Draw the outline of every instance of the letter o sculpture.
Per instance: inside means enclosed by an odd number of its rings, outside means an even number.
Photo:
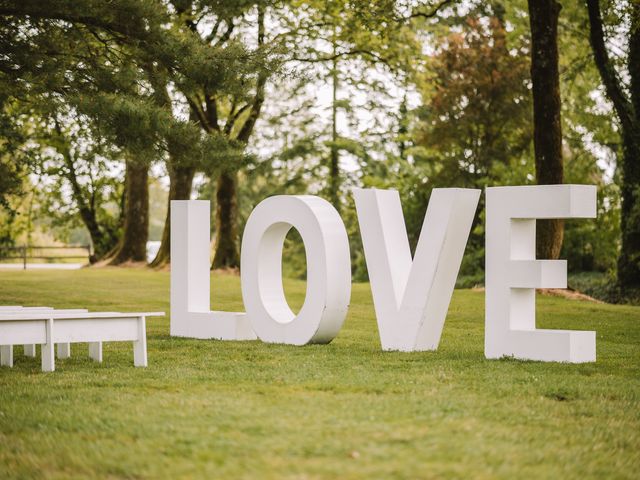
[[[348,237],[343,221],[333,206],[325,200],[314,196],[274,196],[264,200],[253,210],[246,224],[242,240],[241,261],[241,277],[243,301],[253,329],[263,342],[299,345],[314,343],[328,343],[336,336],[344,321],[349,305],[351,289],[350,255]],[[297,229],[301,236],[305,247],[307,267],[307,284],[305,302],[296,316],[286,301],[282,280],[282,254],[285,237],[292,227]]]

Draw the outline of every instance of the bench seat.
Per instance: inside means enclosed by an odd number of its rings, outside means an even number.
[[[102,361],[102,342],[111,341],[132,341],[134,346],[134,366],[147,366],[146,330],[146,316],[164,316],[164,312],[133,312],[129,313],[113,312],[96,312],[65,310],[56,310],[46,307],[24,308],[14,310],[0,310],[0,354],[3,365],[12,366],[12,346],[18,344],[33,345],[38,344],[42,345],[42,371],[55,371],[54,345],[59,343],[59,355],[63,349],[63,358],[69,355],[69,343],[88,342],[90,357],[98,361]]]

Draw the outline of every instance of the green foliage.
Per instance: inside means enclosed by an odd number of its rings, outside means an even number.
[[[402,198],[407,227],[412,247],[417,241],[431,188],[456,186],[482,188],[487,186],[529,184],[534,180],[531,145],[532,135],[528,49],[528,27],[525,7],[516,3],[504,10],[499,3],[475,6],[458,17],[452,16],[442,20],[449,28],[438,27],[430,35],[432,49],[424,75],[418,77],[423,104],[414,111],[413,132],[407,136],[399,126],[403,148],[400,157],[390,156],[384,165],[369,163],[363,181],[366,186],[399,189]],[[605,153],[611,158],[617,154],[616,133],[608,112],[602,109],[594,92],[599,84],[595,67],[586,64],[590,51],[585,34],[573,29],[568,20],[564,25],[563,76],[565,151],[566,182],[596,184],[599,190],[597,220],[568,222],[562,256],[568,259],[571,271],[613,269],[619,246],[619,190],[611,175],[612,167],[597,159]],[[457,285],[469,287],[483,282],[484,258],[483,197],[480,203]],[[563,15],[584,25],[585,13],[582,8],[571,6]]]
[[[13,161],[9,159],[4,155],[0,159],[0,207],[5,208],[9,208],[8,196],[17,194],[20,192],[21,182],[21,174],[22,172],[19,166]]]
[[[427,59],[428,68],[418,81],[423,104],[407,116],[410,136],[404,135],[402,157],[390,156],[384,164],[372,161],[367,164],[363,184],[368,187],[395,188],[400,192],[411,246],[416,248],[431,190],[440,187],[456,187],[479,188],[504,184],[526,184],[531,182],[533,169],[530,157],[532,133],[528,64],[525,54],[527,44],[515,39],[508,44],[504,19],[478,11],[465,16],[456,32],[433,37],[433,52]],[[461,270],[460,285],[472,286],[483,282],[484,258],[483,198],[481,200]]]
[[[172,114],[171,105],[162,102],[169,81],[177,88],[189,88],[195,81],[238,89],[235,77],[239,68],[243,71],[253,66],[256,60],[239,45],[211,49],[183,34],[177,26],[170,28],[172,19],[169,5],[150,0],[135,2],[124,0],[109,2],[87,0],[78,2],[57,2],[53,8],[34,1],[8,2],[6,8],[0,8],[7,21],[2,24],[2,39],[3,67],[0,71],[0,86],[5,94],[20,101],[39,102],[39,109],[54,111],[60,108],[60,104],[68,104],[71,109],[87,115],[99,125],[102,134],[119,147],[127,150],[139,159],[158,160],[170,146],[175,156],[197,163],[203,170],[212,171],[220,167],[227,157],[231,161],[239,156],[230,152],[236,148],[218,138],[203,137],[193,123]]]
[[[597,210],[597,217],[594,221],[572,220],[565,222],[565,233],[561,257],[567,259],[570,271],[579,272],[584,271],[615,272],[616,259],[619,249],[620,227],[620,192],[618,184],[604,181],[604,176],[593,157],[587,153],[581,152],[566,159],[565,167],[566,179],[568,183],[578,183],[596,185],[598,189]]]
[[[568,278],[568,286],[569,288],[583,293],[603,302],[619,304],[640,305],[640,293],[621,289],[617,283],[615,272],[584,271],[582,272],[570,274]]]
[[[21,191],[22,182],[25,172],[25,163],[23,159],[19,154],[19,147],[24,141],[24,137],[22,133],[15,123],[15,119],[5,99],[0,92],[0,212],[3,211],[10,215],[13,213],[10,205],[9,198],[13,195],[18,195]]]
[[[528,63],[525,54],[526,44],[507,45],[505,26],[501,20],[493,16],[478,18],[471,16],[466,19],[461,32],[447,35],[436,44],[429,72],[420,82],[425,106],[418,111],[417,145],[420,149],[413,152],[416,163],[426,163],[432,170],[429,180],[438,185],[473,186],[477,187],[495,183],[493,176],[493,164],[505,164],[522,158],[529,153],[532,135]]]
[[[36,0],[2,1],[0,32],[0,204],[16,206],[27,171],[43,179],[36,208],[52,218],[42,219],[64,236],[79,225],[79,199],[95,198],[100,227],[118,237],[122,160],[190,167],[205,175],[202,198],[214,199],[216,178],[222,170],[238,177],[239,233],[251,209],[268,194],[318,194],[331,200],[342,213],[351,241],[354,279],[367,279],[355,211],[349,190],[353,186],[399,189],[411,246],[415,247],[432,188],[453,186],[483,188],[489,185],[528,184],[534,182],[529,64],[529,27],[526,2],[471,2],[383,0],[368,2],[325,0],[276,2],[259,0],[227,1],[86,0],[57,2],[46,6]],[[620,177],[615,165],[622,152],[618,130],[603,95],[588,39],[588,16],[583,4],[565,2],[560,16],[560,55],[566,181],[598,185],[598,220],[567,222],[563,254],[572,270],[614,271],[620,242]],[[483,282],[484,213],[481,199],[458,284],[470,286]],[[64,166],[60,143],[46,123],[53,117],[84,130],[65,129],[66,144],[83,145],[73,159],[81,180],[77,197],[69,196],[69,168]],[[610,38],[623,38],[629,23],[630,3],[623,2],[604,9]],[[305,275],[304,249],[293,232],[285,243],[286,273],[302,279]],[[624,54],[612,58],[616,68],[624,71]]]

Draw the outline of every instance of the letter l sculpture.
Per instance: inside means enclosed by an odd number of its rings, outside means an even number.
[[[170,306],[171,312],[170,335],[203,339],[238,340],[253,340],[257,338],[245,313],[214,311],[210,311],[210,210],[209,201],[188,200],[184,201],[173,200],[171,204],[171,301]]]

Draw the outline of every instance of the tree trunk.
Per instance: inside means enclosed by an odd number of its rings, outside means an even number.
[[[622,176],[621,195],[622,199],[621,212],[621,248],[617,265],[618,269],[617,276],[618,283],[623,291],[640,289],[640,127],[634,132],[623,137],[623,149]]]
[[[536,179],[539,185],[563,183],[562,137],[561,120],[561,105],[559,79],[557,32],[559,14],[561,7],[555,0],[528,0],[531,34],[531,75],[533,87],[534,127],[534,140]],[[537,254],[538,258],[558,259],[563,241],[564,222],[560,219],[538,220],[537,225]]]
[[[125,216],[123,237],[109,265],[118,265],[128,262],[146,262],[146,245],[148,238],[149,212],[148,165],[127,161],[126,166],[125,189]]]
[[[154,267],[161,267],[170,263],[170,237],[171,227],[170,223],[171,213],[171,200],[189,200],[190,198],[195,171],[195,167],[173,167],[168,163],[170,182],[167,213],[162,236],[160,247],[156,256],[149,266]]]
[[[598,70],[608,98],[612,102],[619,121],[623,150],[622,158],[618,165],[621,172],[621,248],[617,265],[618,269],[617,274],[618,285],[623,292],[640,289],[640,3],[632,2],[631,20],[629,40],[628,70],[630,79],[627,96],[606,47],[602,17],[598,0],[586,0],[590,25],[590,41]]]
[[[630,75],[630,93],[634,116],[631,127],[623,130],[623,150],[621,194],[622,198],[621,215],[621,231],[622,235],[621,250],[618,262],[618,284],[623,290],[640,289],[640,4],[635,2],[632,14],[633,20],[629,42],[628,68]]]
[[[227,268],[237,269],[240,265],[239,251],[237,245],[237,174],[234,172],[225,172],[218,176],[216,194],[216,226],[217,228],[212,269]]]
[[[334,58],[332,64],[332,69],[331,73],[332,79],[332,139],[330,151],[329,193],[330,201],[337,210],[340,211],[340,198],[339,194],[340,186],[340,174],[338,142],[337,117],[338,109],[337,99],[338,85],[338,73],[337,46],[334,38],[333,46]]]
[[[95,212],[83,205],[84,206],[79,206],[79,210],[81,218],[90,235],[93,251],[89,258],[90,264],[94,264],[109,253],[117,243],[116,237],[103,232],[99,227],[95,217]]]
[[[239,249],[237,243],[238,239],[237,228],[237,215],[238,211],[237,198],[237,172],[222,172],[217,180],[216,199],[216,237],[212,269],[225,268],[239,269],[240,265]],[[240,128],[235,140],[246,146],[248,143],[260,114],[265,97],[265,87],[268,77],[268,70],[262,70],[258,75],[254,97],[250,105],[249,114]],[[263,47],[265,40],[265,4],[257,3],[257,42],[259,47]],[[235,119],[228,130],[229,134],[234,130]],[[214,118],[210,117],[209,125],[215,125]],[[218,109],[211,109],[212,114]],[[214,114],[217,120],[217,113]]]

